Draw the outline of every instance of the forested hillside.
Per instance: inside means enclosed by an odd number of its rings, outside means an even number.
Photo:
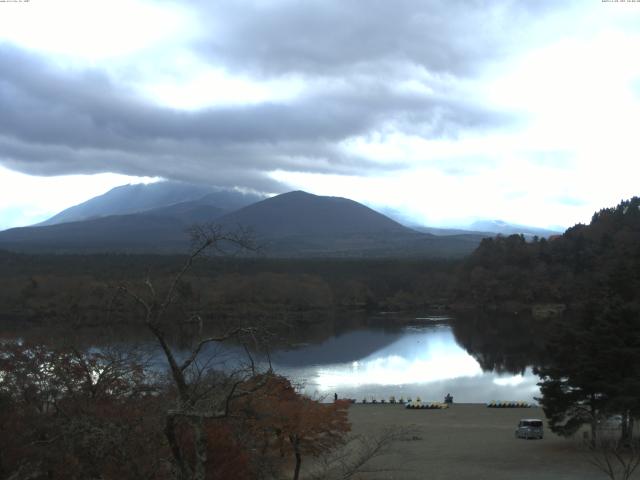
[[[509,301],[526,303],[555,302],[571,304],[581,304],[596,297],[617,297],[626,302],[637,302],[640,294],[640,198],[635,197],[612,208],[603,209],[594,214],[589,225],[579,224],[567,230],[564,235],[528,241],[520,235],[484,239],[478,248],[465,262],[460,272],[460,279],[457,290],[459,298],[470,303],[498,304]]]

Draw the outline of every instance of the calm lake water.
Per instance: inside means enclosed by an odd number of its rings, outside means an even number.
[[[272,366],[277,373],[287,376],[302,391],[312,397],[331,401],[335,392],[340,397],[366,401],[405,397],[420,398],[424,401],[441,401],[448,392],[456,402],[484,403],[496,400],[535,402],[534,397],[539,396],[538,379],[526,365],[530,364],[527,352],[529,339],[536,336],[525,332],[527,321],[520,324],[511,320],[499,324],[464,321],[452,324],[440,323],[446,318],[428,315],[414,320],[414,326],[403,326],[393,319],[362,320],[342,319],[333,325],[323,324],[296,329],[284,343],[295,346],[275,348],[270,355]],[[150,352],[158,367],[165,368],[164,358],[146,330],[136,330],[117,327],[107,333],[94,329],[64,334],[52,329],[33,336],[40,341],[66,344],[91,350],[111,345],[117,348],[129,348],[134,345]],[[227,345],[215,345],[203,350],[202,361],[215,368],[233,368],[247,359],[246,352],[238,347]],[[12,334],[5,332],[0,337],[24,338],[22,329],[15,329]],[[456,339],[462,337],[468,348],[472,348],[476,356],[472,355]],[[268,364],[265,357],[255,359],[263,370]],[[520,369],[522,373],[508,373],[505,364],[511,364],[511,371]]]
[[[424,401],[442,401],[446,394],[450,392],[456,402],[476,402],[485,403],[494,400],[518,400],[534,402],[534,397],[539,396],[538,379],[528,368],[523,374],[500,373],[483,371],[477,360],[458,344],[449,325],[427,325],[406,327],[392,330],[370,327],[337,335],[317,344],[277,351],[272,356],[272,363],[275,370],[301,385],[304,392],[312,396],[332,399],[335,392],[341,397],[372,400],[388,399],[392,395],[396,397],[419,397]]]

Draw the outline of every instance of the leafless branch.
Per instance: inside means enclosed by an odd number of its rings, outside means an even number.
[[[246,328],[237,328],[218,336],[212,336],[199,340],[191,350],[184,361],[179,362],[162,327],[164,317],[176,303],[178,288],[186,274],[192,269],[195,260],[209,252],[220,255],[229,256],[258,249],[253,235],[249,230],[240,228],[230,231],[213,224],[195,226],[191,228],[192,249],[185,262],[173,278],[165,292],[161,294],[155,287],[148,273],[144,281],[146,296],[137,293],[126,284],[120,285],[119,292],[124,293],[144,310],[144,323],[157,340],[168,363],[172,379],[177,389],[178,397],[175,408],[168,411],[165,433],[170,446],[179,478],[204,479],[204,469],[207,459],[204,431],[204,419],[220,419],[229,415],[231,403],[234,399],[249,395],[264,386],[265,378],[247,386],[247,378],[256,374],[255,362],[248,348],[243,344],[251,367],[249,372],[240,370],[223,374],[217,379],[211,368],[211,358],[202,363],[199,359],[205,347],[210,344],[223,342],[242,335],[249,335],[256,342],[254,331]],[[187,465],[176,436],[176,418],[185,418],[193,431],[196,451],[194,466]]]
[[[595,446],[590,443],[586,445],[587,459],[593,466],[605,474],[612,480],[629,480],[633,474],[640,465],[640,442],[636,440],[626,444],[617,438],[601,438]]]
[[[180,371],[184,371],[190,366],[200,353],[203,347],[210,343],[217,342],[222,342],[230,339],[236,336],[243,329],[238,328],[220,336],[211,337],[201,340],[197,345],[192,351],[191,355],[186,359],[180,367]]]

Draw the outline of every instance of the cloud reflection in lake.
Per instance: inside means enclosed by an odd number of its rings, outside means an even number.
[[[362,398],[387,398],[391,396],[421,396],[425,399],[439,400],[447,393],[452,393],[457,402],[488,402],[492,400],[531,400],[540,393],[536,385],[538,378],[528,370],[522,375],[500,374],[489,372],[483,372],[478,362],[457,343],[449,326],[442,326],[408,327],[399,332],[388,332],[384,330],[353,331],[318,345],[289,352],[278,352],[275,364],[277,370],[303,384],[306,393],[321,396],[332,396],[334,391],[343,397]],[[337,361],[328,361],[325,346],[332,351],[368,351],[362,342],[371,341],[380,348],[359,358],[346,360],[344,355]],[[298,360],[304,357],[303,365],[292,366],[291,355]],[[282,365],[278,369],[279,359]]]

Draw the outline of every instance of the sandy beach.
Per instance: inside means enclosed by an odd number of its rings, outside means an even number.
[[[554,435],[545,424],[545,437],[541,440],[515,439],[514,431],[520,418],[545,418],[542,410],[536,407],[530,408],[497,409],[475,404],[454,404],[451,408],[442,410],[409,410],[399,405],[366,405],[356,404],[351,406],[349,414],[354,433],[375,435],[390,427],[408,427],[415,431],[406,441],[399,442],[390,453],[372,462],[373,467],[388,470],[367,474],[364,479],[383,479],[482,480],[595,480],[608,478],[589,463],[588,458],[578,439],[567,439]]]

